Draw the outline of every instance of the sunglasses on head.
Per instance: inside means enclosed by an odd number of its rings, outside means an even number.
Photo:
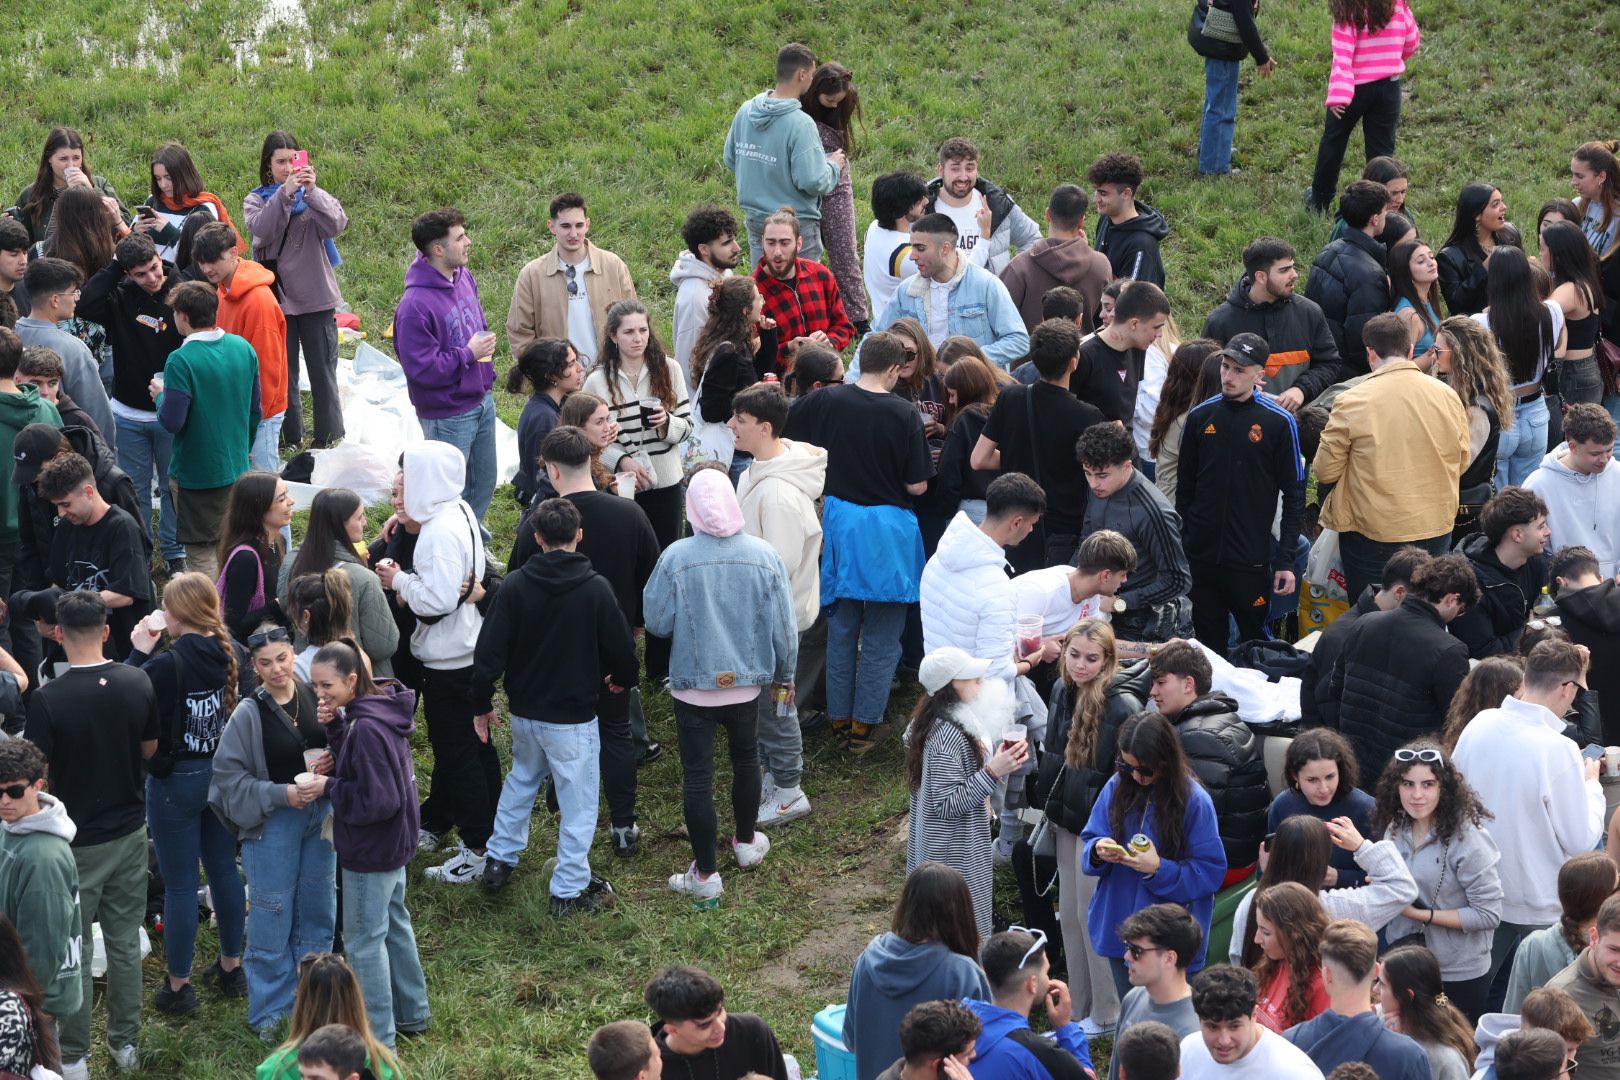
[[[1444,764],[1443,754],[1438,749],[1430,748],[1413,749],[1404,748],[1396,751],[1393,756],[1395,761],[1402,763],[1420,762],[1427,764]]]
[[[0,788],[0,794],[13,801],[22,799],[32,787],[32,782],[21,782]]]
[[[1014,924],[1008,926],[1008,932],[1022,932],[1030,935],[1035,939],[1032,945],[1025,953],[1018,966],[1022,970],[1037,953],[1044,948],[1047,943],[1047,936],[1044,931]]]
[[[290,640],[290,631],[284,627],[274,627],[252,634],[248,637],[247,642],[250,649],[257,649],[273,642],[284,642]]]

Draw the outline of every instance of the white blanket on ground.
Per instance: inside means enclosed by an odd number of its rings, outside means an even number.
[[[1212,689],[1226,694],[1238,702],[1240,718],[1252,725],[1263,726],[1301,719],[1300,696],[1301,680],[1289,676],[1273,684],[1261,671],[1233,666],[1227,659],[1199,643],[1213,668]]]

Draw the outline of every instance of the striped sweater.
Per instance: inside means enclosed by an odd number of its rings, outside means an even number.
[[[618,462],[626,455],[632,456],[652,472],[655,490],[680,484],[684,474],[679,446],[692,432],[691,409],[683,370],[673,358],[665,357],[676,401],[674,407],[665,409],[669,417],[663,436],[643,427],[639,399],[654,397],[650,374],[645,364],[638,379],[633,382],[620,371],[611,387],[601,364],[591,369],[582,388],[606,402],[619,431],[617,440],[603,451],[601,463],[611,471],[617,470]]]
[[[991,910],[994,870],[988,800],[999,784],[980,763],[969,736],[956,716],[965,710],[957,705],[951,717],[938,719],[928,734],[924,748],[921,786],[910,794],[907,848],[907,875],[923,862],[938,861],[961,872],[971,894],[980,936],[988,937],[992,929]]]
[[[1403,74],[1406,60],[1416,52],[1420,43],[1420,32],[1406,0],[1396,0],[1393,14],[1389,22],[1380,29],[1371,32],[1343,23],[1335,23],[1332,28],[1332,58],[1326,107],[1333,108],[1348,105],[1352,100],[1355,86]]]

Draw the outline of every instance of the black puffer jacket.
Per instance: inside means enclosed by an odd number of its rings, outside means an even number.
[[[1451,700],[1469,670],[1467,649],[1463,642],[1449,634],[1434,605],[1410,594],[1396,610],[1364,614],[1356,620],[1330,676],[1329,695],[1339,701],[1339,729],[1356,751],[1363,790],[1372,791],[1394,751],[1418,736],[1436,734],[1442,729]]]
[[[1351,229],[1321,251],[1313,263],[1305,295],[1320,305],[1338,349],[1343,379],[1369,373],[1361,330],[1373,316],[1388,311],[1391,306],[1390,290],[1385,266],[1386,252],[1382,244],[1359,229]]]
[[[1592,652],[1587,681],[1590,689],[1596,692],[1604,743],[1611,746],[1620,741],[1620,583],[1611,580],[1580,590],[1561,590],[1557,598],[1557,605],[1564,629],[1575,643],[1586,646]]]
[[[1228,867],[1238,868],[1254,864],[1264,833],[1271,799],[1263,753],[1263,739],[1239,718],[1236,701],[1218,691],[1200,696],[1171,722],[1194,773],[1213,800]]]
[[[1225,344],[1238,333],[1255,333],[1267,342],[1270,352],[1266,370],[1265,392],[1274,395],[1297,386],[1308,403],[1340,379],[1341,359],[1336,339],[1319,304],[1295,292],[1281,299],[1257,303],[1249,296],[1254,277],[1246,273],[1235,283],[1226,300],[1207,317],[1203,335]]]
[[[1143,709],[1150,681],[1145,660],[1120,671],[1105,695],[1104,711],[1093,754],[1094,765],[1079,769],[1065,768],[1064,751],[1069,735],[1074,703],[1072,687],[1060,680],[1054,687],[1048,717],[1046,740],[1039,756],[1032,805],[1042,807],[1052,823],[1078,836],[1083,831],[1097,797],[1114,773],[1118,733],[1125,720]]]
[[[1509,569],[1498,558],[1494,545],[1481,533],[1465,538],[1456,549],[1471,561],[1481,592],[1480,602],[1462,614],[1451,624],[1450,632],[1465,643],[1470,657],[1480,659],[1491,656],[1517,653],[1523,629],[1542,588],[1549,583],[1548,560],[1545,554],[1534,556],[1518,569]]]
[[[1354,624],[1362,616],[1378,610],[1375,599],[1379,587],[1368,586],[1354,604],[1323,631],[1310,655],[1301,680],[1300,698],[1301,706],[1301,723],[1304,728],[1322,726],[1338,728],[1339,703],[1337,698],[1329,694],[1330,674]]]

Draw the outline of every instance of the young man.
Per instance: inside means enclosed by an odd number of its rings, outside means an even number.
[[[254,468],[278,473],[281,466],[279,454],[280,434],[289,401],[286,318],[273,287],[275,276],[267,267],[238,255],[239,240],[233,228],[219,221],[200,228],[193,242],[193,260],[205,280],[219,289],[218,327],[247,340],[258,357],[261,414],[249,457]]]
[[[306,1037],[299,1046],[296,1057],[300,1080],[360,1080],[373,1077],[368,1065],[368,1051],[366,1043],[359,1033],[347,1025],[334,1023],[322,1026]]]
[[[954,225],[952,240],[967,262],[998,275],[1009,263],[1011,246],[1026,250],[1041,239],[1040,228],[1004,190],[979,176],[979,150],[967,138],[953,137],[944,141],[939,148],[936,178],[929,181],[926,214],[940,213],[950,218]]]
[[[587,1059],[596,1080],[661,1080],[663,1057],[660,1047],[646,1024],[638,1020],[622,1020],[603,1025],[594,1032],[587,1046]]]
[[[37,389],[16,384],[15,375],[24,351],[24,344],[14,331],[0,327],[0,448],[11,446],[20,432],[32,423],[45,423],[56,429],[61,427],[60,416],[52,405],[39,397]],[[0,597],[9,597],[14,590],[41,584],[23,565],[24,551],[19,517],[20,489],[15,481],[13,456],[0,450]],[[31,667],[37,650],[27,627],[8,620],[0,621],[0,649],[21,652],[24,669]]]
[[[1423,1080],[1430,1072],[1427,1054],[1413,1039],[1387,1028],[1372,1006],[1372,990],[1378,951],[1377,937],[1364,923],[1342,918],[1328,924],[1320,944],[1323,986],[1331,1002],[1329,1010],[1283,1033],[1284,1039],[1304,1051],[1323,1073],[1329,1073],[1339,1064],[1349,1061],[1367,1062],[1382,1080]]]
[[[1617,425],[1602,406],[1586,403],[1571,404],[1563,419],[1563,433],[1568,445],[1550,450],[1538,468],[1527,477],[1523,486],[1543,499],[1547,505],[1551,544],[1558,547],[1580,545],[1592,550],[1599,562],[1599,575],[1613,579],[1620,573],[1620,465],[1613,457]]]
[[[1394,751],[1416,736],[1434,734],[1443,728],[1449,706],[1469,668],[1466,645],[1446,629],[1463,612],[1480,601],[1480,586],[1467,559],[1455,553],[1432,560],[1414,572],[1411,592],[1394,610],[1371,613],[1357,618],[1329,675],[1327,698],[1338,703],[1339,729],[1355,748],[1360,775],[1369,786],[1376,782]]]
[[[149,385],[160,423],[174,438],[168,473],[175,508],[177,540],[185,547],[188,568],[214,578],[218,571],[216,550],[232,485],[250,466],[249,454],[259,425],[261,385],[257,355],[249,342],[216,326],[218,295],[213,287],[198,281],[178,284],[169,292],[176,325],[184,339]]]
[[[911,250],[910,228],[927,212],[928,192],[922,180],[909,172],[899,171],[881,175],[872,183],[871,206],[874,219],[868,226],[863,245],[863,277],[873,313],[880,313],[886,308],[902,279],[909,275]]]
[[[877,1080],[969,1080],[971,1073],[969,1066],[976,1053],[976,1041],[984,1028],[978,1016],[957,1001],[929,1001],[915,1006],[902,1019],[898,1032],[904,1056],[877,1076]]]
[[[65,370],[61,358],[51,349],[41,346],[26,346],[16,376],[18,386],[34,386],[41,398],[56,407],[65,427],[70,426],[84,429],[100,440],[102,433],[92,417],[76,404],[62,389],[62,380]]]
[[[584,367],[593,367],[610,307],[622,300],[636,298],[637,294],[630,273],[618,255],[594,245],[588,238],[591,224],[584,196],[569,191],[550,200],[547,226],[557,241],[550,252],[525,264],[517,277],[506,323],[508,345],[514,358],[538,338],[560,338],[570,342]]]
[[[476,725],[485,734],[497,719],[493,699],[496,679],[503,681],[511,715],[513,765],[500,795],[481,880],[492,890],[503,888],[516,868],[517,856],[526,846],[535,799],[547,778],[553,782],[561,815],[556,862],[549,885],[551,912],[560,915],[594,911],[612,900],[611,886],[590,871],[589,851],[595,831],[599,798],[600,741],[595,710],[600,689],[623,693],[639,676],[630,630],[607,580],[593,571],[589,559],[575,550],[581,534],[579,511],[564,497],[543,501],[531,519],[541,548],[498,592],[476,643],[472,689]]]
[[[1075,184],[1063,184],[1054,189],[1045,212],[1048,235],[1019,253],[999,275],[1030,331],[1043,320],[1042,299],[1053,287],[1068,286],[1079,292],[1083,299],[1082,331],[1091,332],[1092,314],[1098,308],[1102,290],[1113,276],[1108,259],[1090,245],[1085,232],[1085,219],[1088,203],[1085,193]]]
[[[1098,407],[1106,419],[1128,426],[1133,423],[1138,382],[1145,363],[1145,351],[1154,344],[1169,319],[1170,303],[1160,288],[1148,282],[1130,282],[1123,287],[1115,304],[1113,317],[1109,324],[1083,341],[1080,347],[1080,364],[1069,386],[1076,396]]]
[[[1184,1038],[1181,1047],[1181,1077],[1185,1080],[1322,1080],[1323,1074],[1305,1053],[1283,1037],[1262,1027],[1254,1017],[1259,987],[1252,971],[1227,965],[1215,965],[1203,971],[1192,980],[1193,1004],[1201,1030]]]
[[[78,869],[70,847],[77,830],[62,801],[44,792],[47,762],[37,745],[17,737],[0,742],[0,865],[0,912],[8,917],[20,936],[26,957],[43,992],[43,1009],[60,1023],[77,1014],[83,1002]]]
[[[1498,1080],[1568,1080],[1574,1064],[1567,1060],[1563,1043],[1556,1033],[1544,1030],[1512,1032],[1497,1045],[1495,1068]]]
[[[143,670],[105,659],[106,605],[96,593],[84,591],[62,595],[56,606],[55,618],[70,668],[33,692],[24,736],[46,754],[50,784],[57,798],[72,807],[77,831],[71,843],[78,874],[81,941],[93,940],[92,925],[100,924],[107,960],[105,992],[107,1041],[116,1063],[125,1070],[136,1067],[142,1001],[141,928],[147,907],[148,848],[145,824],[145,760],[156,752],[160,719],[150,682]],[[78,1011],[58,1019],[64,1078],[87,1080],[93,996],[91,965],[81,964],[82,994]]]
[[[1120,1033],[1113,1046],[1110,1061],[1110,1080],[1139,1080],[1143,1078],[1171,1080],[1180,1076],[1180,1043],[1184,1036],[1165,1024],[1154,1021],[1144,1021]]]
[[[1414,545],[1437,556],[1448,552],[1457,509],[1458,480],[1471,458],[1468,416],[1454,390],[1422,371],[1412,360],[1410,332],[1398,316],[1385,312],[1368,318],[1355,334],[1372,374],[1336,399],[1313,462],[1318,481],[1335,484],[1321,506],[1321,524],[1339,532],[1347,595],[1358,598],[1377,578],[1384,564],[1403,545]]]
[[[809,88],[818,61],[813,52],[802,44],[790,43],[780,48],[776,59],[774,87],[744,102],[734,116],[723,150],[723,164],[735,174],[738,202],[744,210],[753,261],[756,269],[765,253],[764,230],[766,219],[785,206],[795,213],[802,231],[804,260],[819,260],[823,247],[820,232],[821,198],[835,190],[847,160],[843,150],[825,153],[814,121],[801,110],[800,99]]]
[[[1201,925],[1180,904],[1154,904],[1127,918],[1118,931],[1127,948],[1127,969],[1132,988],[1121,1000],[1117,1032],[1126,1033],[1138,1025],[1154,1021],[1172,1030],[1176,1041],[1199,1031],[1199,1019],[1194,1009],[1186,971],[1200,950],[1204,937]],[[1117,1041],[1107,1080],[1119,1080],[1122,1076]]]
[[[689,213],[680,231],[687,249],[679,254],[668,278],[676,288],[673,324],[673,354],[691,384],[691,353],[701,329],[708,319],[708,300],[714,284],[731,274],[740,259],[741,245],[737,242],[738,222],[729,211],[717,206],[700,206]]]
[[[1620,738],[1620,581],[1600,577],[1598,559],[1588,548],[1561,548],[1552,558],[1550,569],[1556,603],[1563,629],[1575,643],[1588,649],[1591,659],[1588,669],[1588,688],[1597,693],[1606,744],[1612,735]]]
[[[737,493],[745,532],[768,542],[781,557],[788,574],[801,653],[808,634],[820,615],[820,560],[823,530],[815,507],[827,483],[827,452],[820,447],[782,439],[779,434],[786,422],[789,403],[778,386],[761,382],[736,394],[728,426],[735,432],[737,451],[752,455],[752,462],[738,480]],[[780,704],[763,694],[758,699],[758,729],[764,776],[758,824],[786,823],[810,813],[810,803],[801,788],[802,742],[796,704]]]
[[[24,281],[28,260],[28,252],[32,242],[28,229],[8,214],[0,214],[0,294],[10,297],[18,314],[31,311],[31,302]]]
[[[671,1075],[737,1080],[756,1072],[774,1080],[787,1080],[788,1074],[780,1046],[770,1026],[756,1015],[745,1013],[727,1013],[724,988],[708,973],[695,967],[671,966],[660,971],[645,987],[644,1002],[658,1018],[652,1029],[666,1069],[672,1070]]]
[[[1027,387],[1008,386],[998,398],[971,454],[970,465],[974,469],[1024,473],[1040,484],[1046,496],[1047,514],[1044,527],[1033,532],[1030,539],[1010,552],[1009,561],[1017,573],[1068,563],[1079,540],[1087,491],[1075,455],[1077,441],[1085,430],[1104,421],[1101,412],[1069,393],[1069,382],[1078,362],[1080,332],[1071,321],[1048,318],[1030,333],[1029,356],[1041,380]]]
[[[51,349],[62,359],[64,366],[63,384],[71,398],[92,417],[109,445],[116,449],[116,436],[111,409],[97,360],[84,343],[58,325],[76,316],[83,280],[80,272],[73,264],[60,259],[46,257],[32,260],[29,264],[26,279],[33,307],[28,315],[18,319],[15,330],[25,346],[39,346]]]
[[[1020,574],[1013,579],[1016,617],[1040,616],[1042,620],[1043,638],[1060,637],[1080,619],[1108,614],[1105,608],[1115,607],[1118,594],[1136,567],[1136,554],[1128,539],[1110,530],[1100,530],[1082,541],[1074,557],[1074,565],[1057,565]]]
[[[51,547],[49,565],[51,583],[67,591],[90,590],[98,593],[109,611],[109,648],[113,658],[122,660],[130,651],[130,634],[136,623],[152,610],[154,599],[148,551],[138,525],[123,508],[111,505],[101,495],[90,463],[79,454],[62,452],[39,470],[37,487],[40,496],[54,506],[58,516]]]
[[[962,1003],[984,1024],[969,1071],[976,1080],[1049,1077],[1053,1080],[1091,1080],[1095,1076],[1086,1036],[1071,1015],[1072,1005],[1068,988],[1062,981],[1050,978],[1045,936],[1016,929],[992,935],[980,950],[980,961],[992,991],[993,1002],[967,1000]],[[1053,1034],[1049,1037],[1038,1036],[1029,1026],[1029,1016],[1038,1004],[1043,1007]]]
[[[1500,489],[1482,508],[1479,521],[1481,532],[1464,540],[1457,550],[1468,558],[1477,577],[1481,595],[1478,604],[1459,617],[1451,632],[1466,645],[1471,659],[1517,653],[1523,629],[1543,588],[1549,585],[1547,546],[1551,535],[1547,504],[1531,489],[1511,486]]]
[[[1475,1064],[1477,1080],[1497,1080],[1495,1065],[1496,1048],[1507,1035],[1520,1031],[1541,1030],[1554,1032],[1563,1041],[1566,1059],[1574,1060],[1583,1044],[1594,1036],[1596,1029],[1581,1005],[1565,990],[1549,986],[1543,986],[1525,993],[1518,1013],[1487,1013],[1480,1018],[1474,1038],[1480,1050]]]
[[[152,376],[163,370],[169,356],[182,342],[166,297],[179,276],[162,261],[152,240],[144,234],[134,233],[118,242],[113,261],[92,276],[82,289],[77,312],[105,326],[113,351],[113,375],[110,404],[115,429],[117,462],[148,501],[154,482],[160,494],[158,537],[171,576],[185,570],[185,550],[176,537],[175,507],[169,488],[168,468],[174,438],[159,422],[149,386]],[[135,515],[145,532],[151,533],[150,506]]]
[[[918,272],[903,280],[872,326],[882,331],[904,316],[918,320],[936,348],[951,336],[967,336],[976,342],[992,362],[1007,370],[1029,351],[1029,338],[1019,311],[1001,281],[958,250],[954,220],[942,213],[930,213],[911,225],[911,259]]]
[[[421,420],[424,436],[457,447],[466,462],[465,487],[461,495],[482,522],[491,501],[496,476],[495,407],[492,392],[496,341],[480,303],[477,285],[468,267],[471,243],[462,214],[453,207],[424,213],[414,220],[410,235],[419,253],[405,272],[405,288],[394,317],[396,354],[405,373],[409,397]]]
[[[1272,594],[1284,595],[1295,592],[1294,556],[1303,514],[1306,469],[1300,455],[1297,426],[1289,411],[1257,389],[1266,375],[1269,350],[1264,339],[1247,333],[1234,336],[1220,354],[1221,395],[1196,407],[1189,413],[1180,452],[1176,505],[1183,527],[1183,543],[1192,574],[1191,600],[1196,637],[1223,654],[1229,639],[1228,618],[1235,620],[1239,642],[1263,638]],[[1271,527],[1280,497],[1282,506],[1278,537],[1273,541]]]
[[[1347,186],[1339,201],[1340,213],[1347,225],[1345,233],[1327,245],[1314,260],[1305,295],[1322,309],[1341,359],[1341,379],[1366,373],[1372,357],[1367,354],[1361,331],[1371,317],[1389,312],[1392,302],[1386,268],[1387,250],[1379,239],[1384,229],[1390,197],[1383,184],[1361,179]]]
[[[1295,249],[1288,242],[1274,237],[1261,237],[1243,248],[1242,259],[1244,271],[1226,300],[1206,318],[1203,335],[1228,345],[1240,334],[1255,336],[1266,342],[1265,381],[1269,394],[1290,413],[1296,413],[1340,378],[1340,352],[1322,309],[1313,301],[1295,293],[1298,277]]]
[[[1593,1033],[1575,1053],[1575,1063],[1586,1070],[1580,1075],[1586,1080],[1594,1075],[1610,1080],[1620,1074],[1620,1032],[1616,1032],[1611,1023],[1606,1031],[1603,1025],[1615,1016],[1617,994],[1620,994],[1620,896],[1610,896],[1600,907],[1595,924],[1587,933],[1588,946],[1577,955],[1575,961],[1552,978],[1546,986],[1569,993],[1594,1027]],[[1498,1078],[1502,1075],[1498,1061]]]
[[[1166,281],[1160,254],[1160,245],[1169,232],[1168,223],[1160,212],[1134,197],[1144,178],[1140,161],[1134,154],[1113,153],[1100,156],[1086,171],[1099,216],[1096,234],[1096,249],[1109,260],[1114,278],[1149,282],[1162,289]]]
[[[1329,677],[1353,626],[1360,617],[1375,611],[1389,611],[1399,607],[1412,588],[1412,581],[1418,569],[1431,561],[1432,556],[1421,548],[1406,546],[1395,551],[1385,563],[1379,581],[1366,587],[1351,606],[1321,633],[1301,676],[1301,705],[1303,720],[1307,727],[1326,725],[1338,729],[1338,700],[1328,695]]]
[[[841,352],[853,338],[856,330],[846,314],[833,273],[820,263],[805,257],[803,224],[793,209],[785,207],[760,218],[760,240],[754,249],[764,256],[757,261],[753,276],[763,302],[763,315],[776,321],[779,345],[779,362],[783,370],[789,369],[800,347],[812,342]]]

